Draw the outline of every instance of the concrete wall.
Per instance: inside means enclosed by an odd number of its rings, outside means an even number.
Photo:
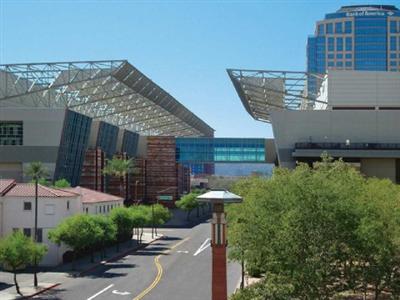
[[[328,142],[345,143],[347,139],[352,143],[400,143],[400,110],[330,110],[308,111],[287,111],[273,110],[271,113],[271,118],[278,158],[281,165],[287,167],[294,167],[295,161],[292,156],[296,142]]]
[[[27,180],[23,175],[23,171],[30,162],[35,161],[42,161],[49,169],[51,177],[55,168],[63,125],[65,113],[65,109],[27,108],[0,108],[0,121],[23,121],[23,145],[8,146],[0,145],[0,178],[9,178],[14,175],[16,179]]]
[[[361,159],[361,167],[360,171],[364,174],[370,177],[387,178],[393,181],[394,182],[396,182],[396,159]]]
[[[330,107],[335,106],[370,106],[377,107],[381,106],[396,107],[400,106],[400,72],[387,72],[331,70],[328,73],[328,102]]]
[[[60,247],[49,241],[48,236],[49,230],[55,227],[65,218],[82,211],[82,206],[79,195],[78,197],[59,197],[55,198],[47,197],[40,197],[38,203],[38,228],[43,228],[43,243],[48,246],[48,251],[40,264],[46,266],[56,265],[62,262],[62,256],[67,249],[64,245]],[[5,195],[0,201],[3,201],[3,214],[1,220],[2,226],[2,235],[6,235],[12,232],[14,228],[21,229],[26,228],[30,228],[33,235],[34,221],[34,197],[14,197]],[[32,210],[28,211],[24,211],[24,202],[32,202]],[[50,214],[47,206],[52,206],[54,213]],[[67,203],[69,200],[69,209],[67,209]]]

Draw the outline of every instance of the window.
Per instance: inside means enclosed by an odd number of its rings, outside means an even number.
[[[396,25],[397,25],[396,23],[398,22],[395,21],[390,21],[390,33],[396,33],[397,31]]]
[[[343,38],[340,37],[336,39],[336,50],[339,51],[343,51]]]
[[[335,23],[335,33],[343,33],[343,29],[341,21],[340,23]]]
[[[397,65],[396,61],[390,61],[390,66],[397,66]]]
[[[346,40],[346,51],[352,51],[352,38],[350,37],[346,37],[345,42]]]
[[[1,122],[0,123],[0,145],[22,145],[23,143],[23,123],[20,121],[3,121]]]
[[[332,61],[328,61],[328,67],[333,67],[334,66],[334,62]]]
[[[348,59],[352,59],[352,54],[351,53],[347,53],[346,55],[345,53],[345,58]]]
[[[352,67],[352,62],[350,61],[346,61],[345,64],[346,67]]]
[[[324,24],[319,24],[318,27],[318,33],[317,31],[318,35],[324,35]]]
[[[326,33],[328,34],[332,34],[333,32],[333,23],[327,23],[326,26]]]
[[[334,54],[328,54],[328,59],[334,59]]]
[[[32,203],[30,202],[24,202],[24,210],[28,211],[32,210]]]
[[[329,37],[328,40],[328,51],[334,51],[334,39],[333,37]]]
[[[345,33],[351,33],[352,31],[352,22],[350,21],[345,21]]]
[[[70,201],[67,201],[67,210],[71,209],[70,208]]]
[[[88,207],[86,207],[85,210],[86,214],[88,214]]]
[[[343,54],[342,53],[338,53],[336,56],[337,59],[343,59]]]
[[[37,231],[37,242],[42,243],[43,241],[43,230],[42,228],[38,228]]]
[[[390,50],[392,51],[396,51],[397,49],[396,38],[395,36],[391,36],[390,39]]]
[[[390,56],[391,59],[395,59],[396,57],[396,53],[391,53]]]
[[[55,205],[53,204],[46,204],[45,207],[45,214],[48,215],[54,215],[55,213]]]
[[[23,228],[23,232],[25,236],[30,237],[31,237],[31,228]]]

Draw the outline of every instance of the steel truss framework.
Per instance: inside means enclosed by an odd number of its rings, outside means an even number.
[[[213,136],[214,130],[146,76],[125,60],[112,60],[110,61],[88,61],[0,65],[0,107],[7,107],[11,106],[57,108],[65,107],[93,118],[107,122],[122,128],[146,135],[201,136]]]
[[[313,107],[316,102],[326,103],[327,102],[317,100],[317,95],[307,95],[306,89],[307,83],[311,79],[320,85],[325,78],[318,75],[305,72],[288,71],[255,70],[235,69],[228,69],[227,72],[247,112],[255,119],[261,121],[270,123],[270,109],[286,109],[290,110],[309,109]]]

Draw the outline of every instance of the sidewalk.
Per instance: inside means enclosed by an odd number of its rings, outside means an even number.
[[[42,268],[38,274],[39,287],[36,290],[33,286],[33,273],[17,273],[17,280],[23,295],[28,298],[54,287],[72,278],[79,276],[83,276],[87,273],[109,262],[117,260],[127,255],[132,252],[145,247],[149,244],[163,237],[160,234],[154,238],[151,237],[151,232],[144,232],[142,244],[138,244],[137,240],[132,239],[132,240],[120,244],[119,252],[116,251],[116,246],[114,246],[107,248],[105,260],[101,261],[100,258],[100,251],[95,253],[95,263],[90,263],[90,256],[81,258],[76,261],[74,270],[72,267],[72,262],[51,268]],[[8,272],[0,271],[0,300],[7,300],[22,298],[16,292],[13,280],[13,274]]]

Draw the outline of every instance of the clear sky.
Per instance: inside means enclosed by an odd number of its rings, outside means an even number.
[[[307,36],[313,33],[315,22],[323,18],[325,13],[335,11],[342,5],[366,3],[400,5],[400,0],[381,1],[195,1],[44,1],[0,0],[0,64],[57,61],[126,59],[214,128],[218,137],[273,137],[270,125],[253,120],[243,107],[226,73],[226,68],[241,68],[283,70],[305,70],[305,51]]]

